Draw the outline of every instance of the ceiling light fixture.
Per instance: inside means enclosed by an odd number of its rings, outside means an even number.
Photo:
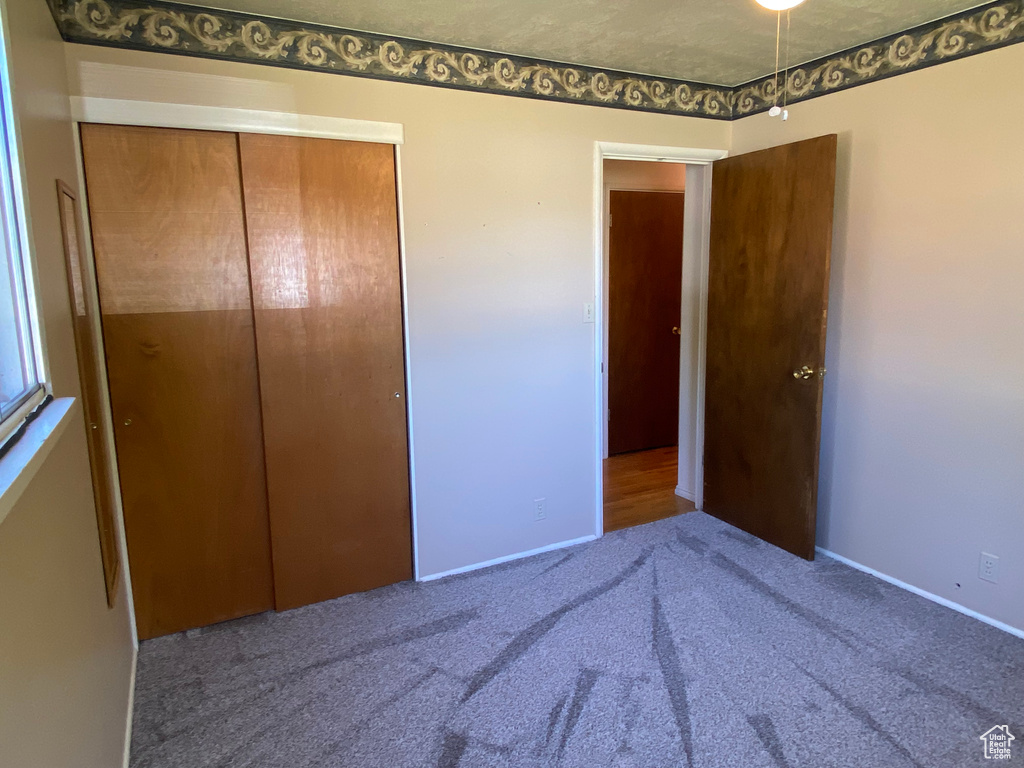
[[[782,11],[791,9],[801,4],[805,0],[756,0],[757,3],[767,9],[775,11]]]

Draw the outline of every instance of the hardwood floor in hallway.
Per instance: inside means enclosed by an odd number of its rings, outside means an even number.
[[[667,447],[612,456],[604,460],[604,528],[606,532],[643,524],[695,510],[693,503],[676,495],[678,450],[676,446]]]

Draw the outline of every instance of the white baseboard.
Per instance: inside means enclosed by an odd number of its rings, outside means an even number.
[[[438,573],[420,577],[418,581],[423,582],[435,580],[449,576],[476,570],[527,557],[573,546],[595,540],[597,536],[593,534],[587,536],[560,542],[534,549],[501,557],[478,563]]]
[[[691,490],[684,488],[678,484],[675,488],[675,495],[679,496],[692,502],[695,502],[696,494]]]
[[[836,560],[855,569],[876,577],[880,579],[938,604],[956,611],[1015,636],[1024,639],[1024,631],[979,613],[947,599],[926,591],[830,551],[820,547],[816,547],[816,552],[822,555]]]
[[[125,733],[123,760],[123,764],[124,768],[129,768],[133,721],[135,688],[138,656],[138,645],[136,640],[133,650],[129,686],[130,684],[129,692]]]

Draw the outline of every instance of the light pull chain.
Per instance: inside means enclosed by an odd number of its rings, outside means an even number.
[[[778,108],[778,86],[779,64],[781,25],[781,10],[777,14],[776,54],[775,59],[774,98],[773,107]]]
[[[783,111],[782,120],[788,120],[788,88],[789,78],[790,56],[790,40],[791,18],[791,11],[787,9],[786,13],[787,17],[787,39],[785,61],[785,73],[783,81]]]
[[[785,56],[785,72],[783,80],[783,107],[779,107],[779,89],[781,26],[781,10],[777,12],[776,56],[774,82],[773,105],[769,111],[771,117],[781,116],[783,121],[788,120],[788,79],[790,55],[790,39],[791,19],[790,12],[787,8],[786,12],[787,20],[787,40]]]

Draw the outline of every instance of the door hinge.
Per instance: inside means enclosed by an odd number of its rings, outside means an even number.
[[[608,227],[611,228],[612,226],[612,216],[613,215],[609,214],[608,219]]]

